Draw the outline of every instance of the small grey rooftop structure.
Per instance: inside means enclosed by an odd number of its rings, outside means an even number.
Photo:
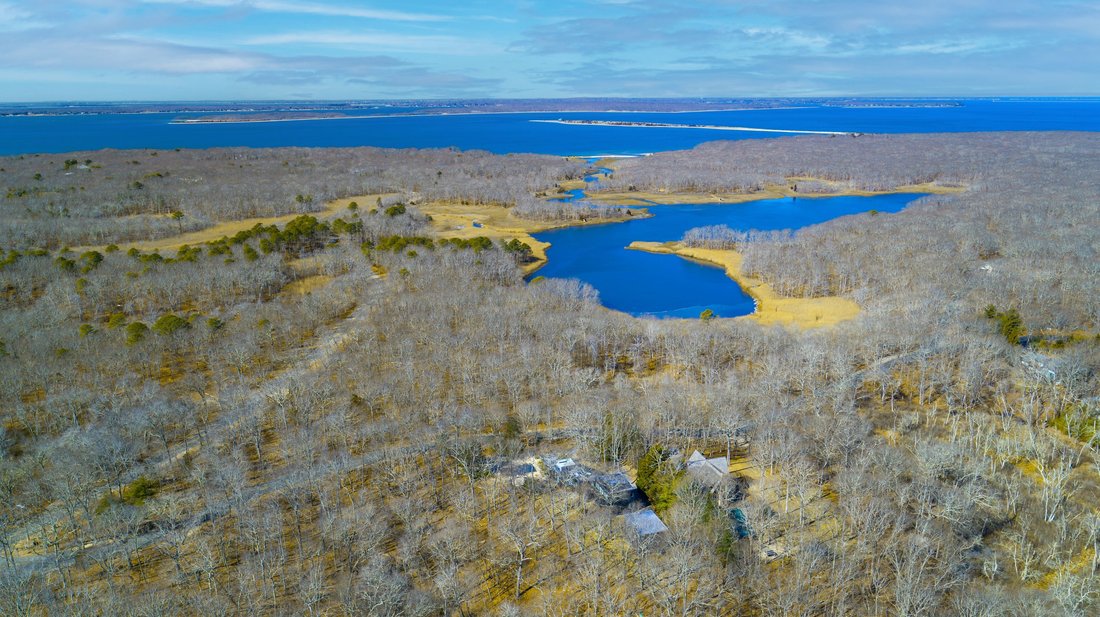
[[[696,449],[686,462],[686,466],[687,472],[695,478],[708,483],[714,483],[720,481],[729,475],[729,460],[725,457],[719,457],[707,459]]]
[[[569,468],[574,467],[576,464],[572,458],[562,458],[554,461],[551,465],[552,469],[557,472],[560,473],[565,471]]]
[[[608,505],[616,505],[623,506],[640,497],[640,493],[637,488],[623,472],[598,475],[592,479],[590,485],[601,501]]]
[[[640,536],[643,537],[654,535],[668,531],[668,527],[664,523],[652,509],[653,508],[646,508],[623,516],[624,522]]]

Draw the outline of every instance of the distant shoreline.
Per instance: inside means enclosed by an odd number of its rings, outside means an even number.
[[[47,108],[20,108],[0,103],[0,117],[52,117],[118,115],[163,115],[204,114],[204,116],[233,115],[254,113],[259,116],[267,114],[345,114],[350,111],[369,111],[374,113],[363,115],[349,115],[348,118],[453,115],[478,115],[559,113],[564,114],[593,113],[619,113],[628,114],[651,113],[666,114],[705,113],[783,109],[806,109],[817,105],[774,105],[694,108],[686,107],[673,107],[668,109],[590,108],[574,109],[549,106],[544,108],[526,109],[492,109],[481,107],[414,107],[393,113],[385,111],[389,106],[349,108],[324,106],[278,109],[266,109],[251,107],[210,109],[188,108],[177,109],[157,107],[143,109],[130,107],[118,109],[98,108],[83,110]]]
[[[192,124],[213,123],[218,124],[233,123],[270,122],[292,120],[310,120],[341,119],[352,117],[346,114],[337,112],[268,112],[266,113],[258,113],[253,116],[245,115],[238,113],[210,114],[197,117],[180,119],[175,118],[169,123]]]
[[[209,124],[231,124],[254,123],[289,122],[300,121],[335,120],[341,120],[376,117],[387,117],[385,116],[359,116],[337,115],[321,115],[319,116],[278,118],[266,117],[258,117],[254,119],[238,117],[228,118],[222,119],[218,116],[205,116],[198,118],[173,119],[168,124],[184,124],[188,125]]]
[[[864,133],[852,132],[808,130],[774,129],[749,127],[718,125],[704,125],[684,124],[641,122],[604,121],[588,120],[548,120],[534,119],[529,122],[587,126],[602,126],[636,128],[660,128],[713,130],[796,134],[810,134],[854,136],[861,135]]]
[[[955,101],[933,102],[901,102],[897,103],[883,102],[857,102],[830,103],[828,102],[820,104],[823,107],[827,107],[849,109],[889,109],[930,108],[934,109],[943,108],[953,108],[965,106],[960,102]]]
[[[414,113],[354,115],[289,117],[282,118],[258,117],[254,119],[239,116],[231,119],[220,119],[215,115],[198,118],[178,118],[171,120],[168,124],[226,124],[283,122],[329,120],[343,120],[397,118],[414,118],[452,116],[540,114],[551,114],[607,113],[626,114],[655,113],[665,114],[710,113],[744,111],[755,111],[785,109],[801,109],[805,107],[764,107],[762,108],[740,108],[662,111],[604,110],[599,111],[577,110],[556,110],[552,109],[532,111],[463,111],[459,112],[437,111]],[[530,121],[571,124],[582,124],[590,121],[575,121],[541,120],[536,119]],[[689,125],[668,125],[672,126],[691,126]]]

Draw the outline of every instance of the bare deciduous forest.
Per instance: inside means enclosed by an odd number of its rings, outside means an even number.
[[[498,156],[485,152],[442,149],[392,150],[365,147],[350,149],[285,148],[260,150],[244,148],[164,151],[146,150],[109,150],[58,155],[33,155],[3,158],[2,169],[5,197],[0,203],[0,246],[57,248],[80,245],[97,245],[163,237],[207,227],[214,222],[315,212],[332,198],[401,191],[431,199],[510,204],[551,188],[563,180],[579,177],[584,164],[555,157],[531,155]]]
[[[308,150],[112,151],[0,158],[0,511],[0,615],[968,615],[1095,615],[1100,605],[1100,457],[1097,453],[1100,406],[1100,138],[1081,132],[787,138],[722,142],[617,163],[604,189],[697,193],[759,190],[774,183],[807,193],[879,190],[929,182],[967,187],[960,194],[928,197],[897,214],[866,213],[786,234],[696,229],[684,241],[739,250],[746,269],[787,295],[843,295],[861,306],[860,317],[823,330],[766,328],[745,319],[639,320],[602,308],[593,289],[576,281],[522,281],[520,242],[442,238],[416,204],[465,200],[568,219],[576,212],[536,197],[585,172],[585,164],[558,158],[434,150]],[[286,214],[301,217],[162,253],[113,245],[203,229],[215,222]],[[332,216],[315,217],[334,197],[356,200]],[[638,512],[654,512],[668,529],[640,526]]]

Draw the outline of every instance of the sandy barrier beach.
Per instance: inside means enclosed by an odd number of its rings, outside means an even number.
[[[757,132],[791,134],[844,135],[857,135],[861,133],[834,131],[777,129],[720,125],[706,125],[663,123],[614,121],[559,120],[534,119],[529,122],[584,126],[594,126],[636,128],[696,129],[707,130]]]

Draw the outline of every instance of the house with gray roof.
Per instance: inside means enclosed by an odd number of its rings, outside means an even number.
[[[685,465],[687,473],[693,478],[705,484],[713,486],[729,476],[729,460],[725,457],[707,458],[696,449],[687,460]]]
[[[646,537],[662,533],[668,531],[668,527],[652,509],[648,507],[643,509],[623,516],[624,523],[631,529],[641,537]]]

